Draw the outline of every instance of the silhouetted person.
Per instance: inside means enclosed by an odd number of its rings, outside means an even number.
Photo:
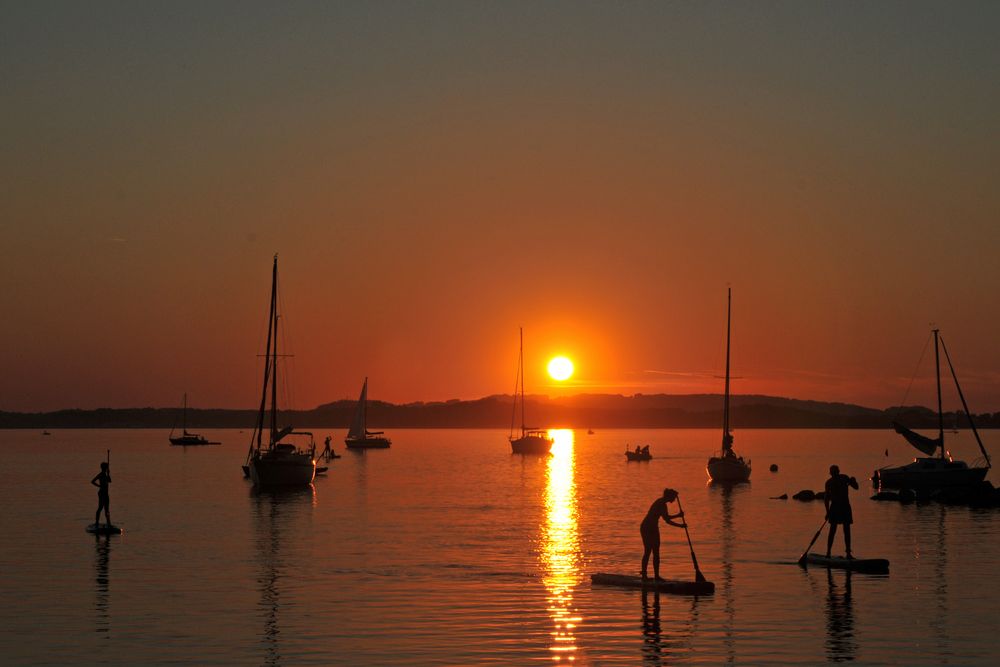
[[[642,447],[642,454],[647,455],[649,454],[649,445],[647,445]]]
[[[852,559],[851,542],[851,524],[853,523],[852,510],[849,500],[849,487],[859,488],[857,479],[840,473],[838,465],[830,465],[830,478],[825,485],[824,503],[826,508],[826,514],[830,527],[827,546],[826,556],[830,557],[832,548],[838,525],[842,525],[844,534],[846,557]]]
[[[639,445],[637,445],[635,449],[635,454],[641,454],[641,446]]]
[[[100,463],[101,471],[91,480],[91,484],[98,487],[98,498],[99,504],[95,516],[95,525],[100,525],[99,519],[102,509],[105,513],[106,523],[110,526],[109,503],[109,491],[108,486],[111,482],[108,463],[104,462]]]
[[[677,499],[677,491],[669,488],[665,488],[662,496],[652,503],[640,526],[640,534],[642,538],[644,549],[642,560],[642,578],[647,579],[647,571],[650,554],[653,555],[654,576],[656,580],[662,580],[659,575],[660,553],[660,537],[658,523],[661,518],[669,525],[681,528],[685,527],[685,523],[677,523],[672,520],[684,517],[683,511],[672,516],[667,510],[667,504]]]

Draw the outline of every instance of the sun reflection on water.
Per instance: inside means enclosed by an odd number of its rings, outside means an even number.
[[[543,582],[548,592],[547,600],[549,613],[554,625],[550,649],[554,662],[573,661],[576,644],[575,629],[581,620],[573,604],[573,592],[580,579],[580,547],[577,521],[578,515],[574,476],[575,468],[573,431],[569,429],[555,429],[547,431],[554,442],[548,463],[545,495],[546,521],[543,531],[542,557],[544,573]]]

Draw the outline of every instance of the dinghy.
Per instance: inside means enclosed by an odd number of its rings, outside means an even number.
[[[688,595],[710,595],[714,593],[715,583],[708,581],[691,581],[645,578],[637,576],[608,573],[597,573],[590,576],[592,584],[650,590],[671,594]]]
[[[824,567],[849,570],[866,573],[888,574],[889,570],[889,561],[886,559],[880,559],[876,558],[872,559],[849,558],[837,556],[827,557],[824,555],[816,553],[810,553],[806,556],[805,563]]]
[[[123,530],[114,524],[102,523],[100,524],[91,524],[86,527],[86,532],[98,535],[113,535],[122,534]]]

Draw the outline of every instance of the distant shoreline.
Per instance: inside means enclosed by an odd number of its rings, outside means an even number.
[[[555,428],[595,429],[620,428],[718,428],[722,418],[722,396],[717,394],[671,395],[666,394],[625,396],[617,395],[584,394],[564,397],[527,396],[526,413],[532,424]],[[878,409],[849,404],[756,395],[731,396],[732,426],[743,429],[764,428],[869,429],[889,428],[892,421],[899,420],[911,428],[938,429],[937,412],[919,405]],[[369,400],[369,424],[374,428],[510,428],[512,397],[499,395],[473,400],[399,404]],[[179,408],[102,408],[91,410],[74,409],[32,413],[0,411],[0,429],[180,428]],[[281,412],[281,422],[323,428],[348,428],[357,401],[343,400],[306,410]],[[190,430],[218,428],[253,428],[258,411],[246,409],[188,409],[187,423]],[[975,427],[983,429],[1000,428],[1000,413],[975,414]],[[969,428],[964,415],[946,413],[945,430]]]

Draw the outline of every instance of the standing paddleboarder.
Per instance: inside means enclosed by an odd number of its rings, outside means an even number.
[[[101,471],[91,480],[91,484],[98,487],[98,507],[95,516],[95,528],[100,526],[99,518],[102,510],[104,511],[107,525],[111,526],[109,511],[109,491],[108,486],[112,481],[110,476],[109,467],[109,463],[103,461],[100,465]]]
[[[686,527],[686,523],[678,523],[672,520],[683,518],[685,514],[681,511],[677,514],[671,515],[667,509],[667,504],[677,500],[678,494],[676,490],[669,488],[665,488],[662,496],[652,503],[640,526],[640,534],[642,538],[644,549],[641,574],[643,579],[647,579],[647,571],[650,553],[653,557],[654,580],[663,581],[659,574],[660,556],[660,537],[658,523],[661,518],[669,525],[680,528]]]
[[[824,501],[827,519],[830,525],[827,544],[826,557],[831,558],[831,551],[838,525],[843,525],[846,555],[848,559],[853,558],[851,548],[851,524],[853,523],[852,510],[849,500],[849,488],[859,489],[857,479],[840,473],[838,465],[830,465],[830,478],[826,481],[825,488]]]

